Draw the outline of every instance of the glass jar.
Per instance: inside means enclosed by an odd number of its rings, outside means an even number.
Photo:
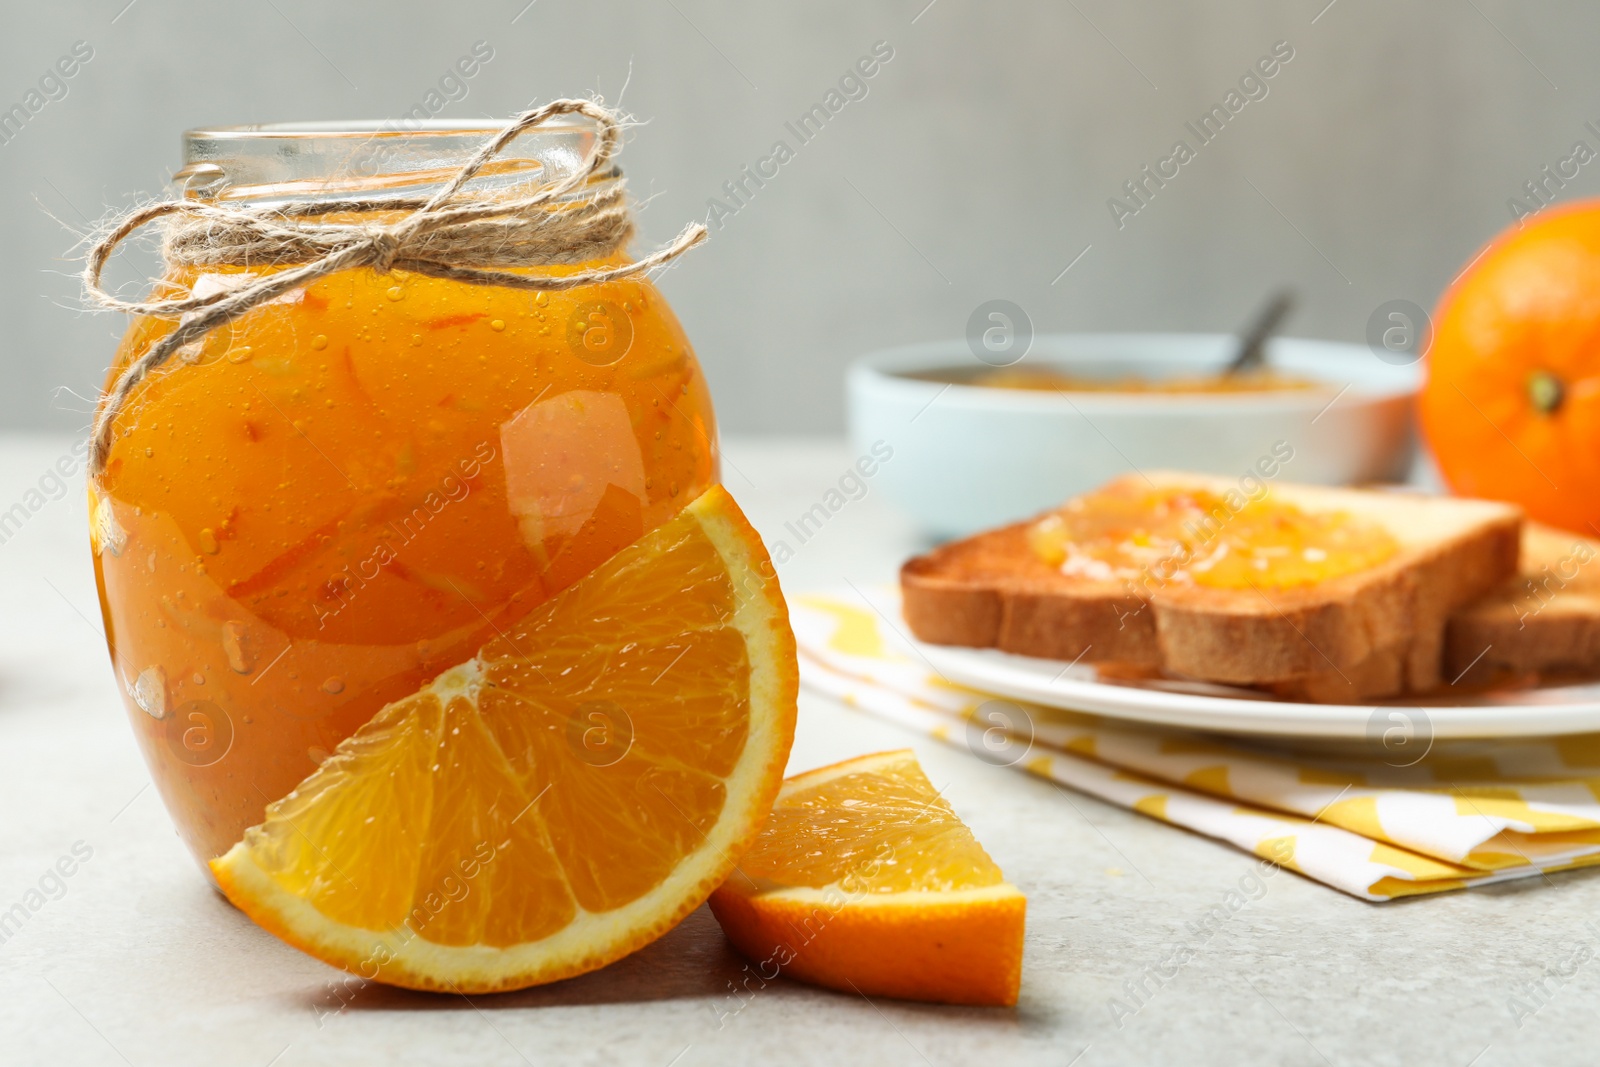
[[[93,552],[108,640],[135,734],[179,834],[202,862],[220,854],[382,706],[472,655],[489,637],[690,502],[719,476],[710,396],[686,336],[659,292],[642,276],[540,293],[361,268],[324,276],[221,327],[138,386],[117,416],[104,471],[90,486]],[[214,203],[268,203],[353,196],[423,197],[437,190],[496,129],[435,123],[413,132],[350,124],[293,124],[200,130],[186,134],[186,164],[176,177],[181,195]],[[521,133],[468,189],[503,196],[574,173],[594,144],[594,126],[574,118]],[[224,291],[273,267],[171,268],[156,288],[164,296]],[[134,320],[121,345],[107,383],[174,324],[152,318]],[[622,257],[522,271],[564,273],[628,262]],[[587,186],[620,180],[614,171]]]

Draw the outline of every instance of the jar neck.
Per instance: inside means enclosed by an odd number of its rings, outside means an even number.
[[[184,134],[184,166],[173,175],[174,193],[192,200],[263,204],[291,201],[427,196],[441,188],[480,147],[504,128],[501,124],[429,121],[410,127],[391,122],[309,122],[195,129]],[[516,137],[465,186],[469,192],[504,196],[566,178],[581,168],[595,144],[597,128],[579,115],[555,119]],[[616,169],[586,184],[591,194],[597,184],[621,178]]]

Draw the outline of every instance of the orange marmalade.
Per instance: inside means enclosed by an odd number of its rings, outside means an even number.
[[[1367,569],[1388,560],[1399,549],[1395,538],[1382,525],[1343,511],[1311,512],[1262,492],[1252,498],[1237,490],[1221,494],[1201,489],[1157,488],[1125,480],[1080,497],[1034,524],[1028,531],[1029,543],[1038,557],[1071,577],[1159,586],[1170,582],[1223,589],[1267,588],[1284,589],[1313,584]]]
[[[519,617],[679,510],[717,480],[716,433],[707,388],[685,334],[655,287],[638,277],[554,292],[530,292],[360,269],[329,275],[208,334],[195,352],[144,381],[122,412],[103,476],[91,490],[92,543],[108,640],[130,717],[157,786],[187,845],[203,860],[221,853],[382,706],[464,659]],[[137,319],[124,340],[108,381],[172,324]],[[226,287],[236,267],[174,273],[163,285],[204,291]]]
[[[1007,367],[974,373],[969,370],[950,372],[937,371],[907,375],[942,383],[1031,391],[1194,395],[1199,394],[1247,394],[1324,389],[1325,385],[1310,379],[1285,374],[1268,368],[1231,374],[1188,375],[1160,378],[1129,376],[1096,377],[1040,367]]]

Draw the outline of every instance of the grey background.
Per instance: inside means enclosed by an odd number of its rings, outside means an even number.
[[[667,239],[781,136],[879,39],[891,44],[895,58],[758,194],[661,282],[706,364],[724,429],[742,432],[833,432],[842,426],[841,370],[853,356],[887,344],[960,336],[975,305],[998,296],[1021,303],[1040,331],[1092,329],[1229,330],[1245,319],[1270,287],[1288,281],[1302,296],[1288,333],[1360,341],[1373,308],[1396,297],[1430,306],[1459,268],[1511,215],[1506,201],[1581,138],[1600,150],[1585,121],[1600,118],[1600,9],[1585,3],[1517,4],[1507,0],[1164,3],[1102,0],[980,4],[967,0],[750,4],[703,0],[580,3],[575,0],[342,3],[287,0],[241,5],[165,0],[8,4],[0,46],[0,111],[16,103],[76,40],[89,41],[95,58],[0,151],[0,428],[80,429],[122,322],[80,311],[69,250],[89,219],[157,192],[178,162],[178,132],[193,125],[311,118],[392,117],[411,109],[479,39],[496,55],[440,117],[505,116],[534,101],[597,91],[623,104],[648,124],[634,131],[622,160],[638,196],[655,196],[641,217],[645,244]],[[1179,137],[1280,39],[1296,54],[1218,138],[1119,231],[1105,203]],[[1564,198],[1600,189],[1600,160],[1559,193]]]

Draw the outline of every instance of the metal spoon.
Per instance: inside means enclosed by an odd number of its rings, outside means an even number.
[[[1294,295],[1291,289],[1282,289],[1272,295],[1240,338],[1239,346],[1234,357],[1223,371],[1225,377],[1255,370],[1262,366],[1265,360],[1265,344],[1294,304]]]

